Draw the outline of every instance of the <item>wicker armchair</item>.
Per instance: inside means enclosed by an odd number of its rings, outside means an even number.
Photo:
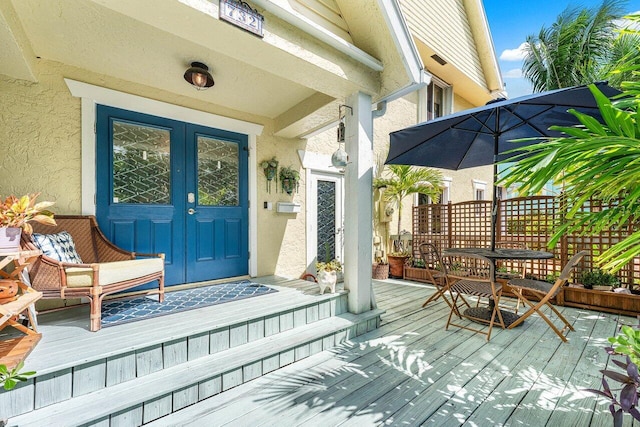
[[[44,255],[28,270],[32,287],[43,293],[43,298],[58,299],[86,297],[90,300],[90,331],[98,331],[101,327],[101,304],[104,296],[157,280],[159,285],[158,289],[149,290],[148,294],[159,294],[159,302],[164,300],[164,254],[140,254],[123,250],[110,242],[101,231],[94,216],[74,216],[56,215],[57,226],[46,226],[33,223],[34,233],[51,234],[67,231],[72,237],[78,254],[82,260],[82,264],[62,262]],[[35,249],[32,236],[23,234],[23,249]]]

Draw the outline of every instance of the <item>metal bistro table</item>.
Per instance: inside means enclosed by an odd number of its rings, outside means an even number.
[[[488,248],[450,248],[443,251],[444,256],[459,254],[467,254],[484,256],[490,260],[495,266],[495,260],[531,260],[550,259],[555,256],[549,252],[524,249],[517,249],[501,248],[492,250]],[[463,315],[478,319],[486,320],[486,323],[490,321],[495,302],[492,298],[489,303],[489,308],[479,307],[471,307],[464,311]],[[506,327],[508,327],[520,317],[516,314],[505,310],[500,310]]]

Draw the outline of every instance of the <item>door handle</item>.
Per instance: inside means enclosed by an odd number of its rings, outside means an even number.
[[[190,215],[194,215],[196,212],[196,210],[192,208],[189,208],[187,211],[188,214]]]

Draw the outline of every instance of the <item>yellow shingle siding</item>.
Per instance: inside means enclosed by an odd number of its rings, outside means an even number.
[[[413,36],[432,49],[441,57],[464,73],[471,79],[482,86],[486,87],[482,66],[478,56],[474,38],[472,34],[466,11],[462,0],[399,0],[401,7]]]

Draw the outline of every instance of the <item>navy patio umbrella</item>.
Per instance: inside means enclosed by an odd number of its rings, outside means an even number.
[[[494,164],[494,181],[497,174],[497,162],[517,156],[518,153],[505,153],[520,147],[533,144],[540,141],[510,142],[516,139],[542,137],[558,137],[561,133],[549,130],[552,125],[569,126],[579,124],[577,118],[566,111],[571,108],[597,118],[601,117],[595,100],[589,88],[585,85],[534,94],[513,99],[492,101],[486,105],[445,116],[404,129],[390,134],[390,149],[385,164],[400,164],[433,167],[454,170]],[[492,217],[491,249],[495,249],[495,230],[497,195],[494,185]],[[621,92],[600,81],[595,86],[609,98]]]

